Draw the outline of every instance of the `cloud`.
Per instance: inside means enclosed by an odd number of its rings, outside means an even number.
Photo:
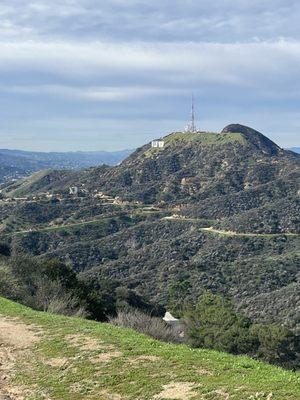
[[[0,42],[0,51],[1,55],[0,68],[3,74],[13,71],[22,71],[26,80],[26,71],[45,72],[52,75],[82,81],[93,79],[99,82],[99,86],[114,87],[117,80],[123,80],[122,86],[128,86],[127,81],[135,81],[133,86],[145,86],[145,80],[149,81],[154,88],[148,91],[155,91],[158,82],[165,88],[200,87],[204,85],[230,85],[253,89],[263,93],[279,90],[283,90],[285,95],[299,87],[296,78],[300,65],[300,42],[296,41],[279,40],[274,42],[260,42],[227,44],[211,43],[138,43],[88,42],[42,41],[20,41]]]
[[[163,0],[159,2],[149,2],[134,0],[71,0],[38,0],[32,1],[14,0],[13,7],[11,0],[2,0],[0,7],[0,26],[2,18],[9,20],[16,28],[16,34],[22,35],[22,30],[30,29],[26,37],[66,38],[71,39],[79,36],[91,39],[95,37],[118,40],[165,41],[193,41],[231,42],[233,37],[240,41],[251,41],[256,37],[263,41],[283,37],[300,39],[298,24],[300,13],[300,5],[298,0],[252,0],[251,2],[243,0],[215,0],[214,2],[190,0]]]
[[[17,138],[17,132],[30,138],[30,132],[44,132],[43,143],[58,131],[62,141],[66,132],[75,132],[85,145],[83,129],[96,133],[101,129],[108,134],[102,143],[108,143],[110,135],[123,129],[125,138],[131,135],[145,139],[145,132],[150,135],[152,130],[177,129],[184,125],[188,112],[190,95],[193,91],[201,106],[199,117],[204,128],[219,129],[228,122],[240,121],[268,131],[286,125],[286,131],[296,137],[299,127],[291,118],[297,118],[300,99],[299,69],[300,65],[300,2],[296,0],[218,0],[212,1],[180,0],[165,0],[150,2],[142,0],[2,0],[0,6],[0,135],[7,139],[7,132]],[[42,129],[44,123],[48,128]]]
[[[118,102],[130,99],[135,99],[152,96],[158,96],[163,94],[174,95],[186,94],[186,90],[174,89],[167,89],[156,87],[140,87],[136,86],[120,87],[95,87],[55,85],[39,85],[7,86],[3,85],[0,89],[0,92],[27,95],[35,95],[42,96],[47,95],[57,97],[69,98],[81,100],[85,100],[95,102],[103,102],[118,101]]]

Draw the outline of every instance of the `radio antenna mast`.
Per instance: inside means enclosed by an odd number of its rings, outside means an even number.
[[[193,133],[197,132],[197,129],[195,123],[195,108],[194,99],[194,95],[192,95],[191,104],[191,117],[190,121],[186,127],[185,130],[185,132]]]

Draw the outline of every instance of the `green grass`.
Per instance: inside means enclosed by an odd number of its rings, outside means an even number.
[[[30,351],[30,356],[23,358],[16,367],[14,382],[15,386],[22,385],[32,389],[32,395],[27,399],[41,399],[45,397],[53,399],[108,399],[125,399],[150,400],[163,391],[163,386],[172,383],[190,382],[193,386],[194,399],[220,400],[226,398],[239,400],[248,399],[267,399],[269,394],[273,393],[272,400],[295,400],[300,398],[300,375],[244,357],[238,357],[218,352],[199,349],[191,349],[184,345],[175,345],[162,343],[128,329],[117,328],[113,326],[80,319],[70,318],[37,312],[13,302],[0,298],[0,315],[17,318],[41,333],[41,339]],[[68,340],[68,335],[77,335],[83,345],[92,340],[99,344],[99,348],[84,349]],[[118,351],[118,356],[107,361],[92,362],[91,359],[102,354]],[[58,366],[49,365],[53,359],[65,359],[65,364]],[[157,356],[156,361],[138,359],[142,356]],[[259,397],[252,397],[259,393]],[[183,399],[190,398],[186,395]]]
[[[209,132],[190,133],[186,132],[177,132],[167,136],[164,138],[166,146],[175,143],[179,141],[187,142],[196,141],[204,145],[220,144],[224,144],[232,142],[237,142],[242,144],[245,143],[245,139],[243,137],[240,133],[232,133],[224,134]]]
[[[234,142],[241,144],[245,144],[246,140],[241,133],[229,133],[223,134],[211,132],[199,132],[195,133],[183,132],[175,132],[164,137],[165,144],[164,148],[153,148],[151,147],[144,152],[143,155],[145,158],[150,157],[160,153],[166,148],[176,145],[181,144],[192,142],[196,142],[198,144],[206,146],[211,145],[222,145]]]

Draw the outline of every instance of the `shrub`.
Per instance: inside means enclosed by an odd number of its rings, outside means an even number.
[[[7,264],[1,263],[0,266],[0,294],[5,297],[9,298],[13,300],[18,300],[23,297],[25,293],[25,289],[21,282],[16,278],[11,269]]]
[[[123,327],[130,328],[159,340],[167,342],[177,343],[182,342],[182,338],[180,336],[180,331],[175,327],[170,326],[161,319],[157,317],[153,317],[138,310],[134,309],[128,311],[119,311],[116,317],[112,317],[109,322],[117,326]]]
[[[56,314],[60,314],[68,316],[81,317],[86,317],[87,313],[80,303],[80,299],[70,292],[65,290],[65,289],[59,281],[50,281],[42,276],[37,283],[37,289],[35,295],[33,296],[33,300],[35,304],[35,308],[40,309],[44,311]]]
[[[236,354],[241,354],[250,352],[255,345],[255,340],[251,335],[249,329],[251,322],[248,318],[238,315],[234,311],[231,303],[227,300],[219,296],[209,293],[205,293],[200,299],[195,308],[191,309],[185,313],[184,319],[186,324],[188,341],[191,346],[209,348]]]
[[[201,296],[197,305],[186,313],[184,318],[187,326],[187,335],[188,343],[194,347],[201,347],[219,350],[229,352],[235,354],[246,354],[283,367],[296,369],[300,367],[300,337],[285,327],[277,325],[260,325],[252,324],[251,320],[235,313],[232,303],[220,296],[210,293],[206,293]]]
[[[0,295],[20,302],[35,309],[72,316],[86,316],[81,286],[77,279],[76,274],[67,266],[57,261],[39,261],[29,256],[19,255],[18,257],[14,257],[5,262],[0,265]]]
[[[7,257],[10,256],[11,252],[9,245],[5,243],[0,242],[0,255],[7,256]]]
[[[257,351],[257,357],[273,364],[281,365],[281,366],[289,368],[299,368],[300,364],[300,337],[295,334],[284,326],[274,325],[253,325],[251,328],[252,335],[256,337],[259,344]]]

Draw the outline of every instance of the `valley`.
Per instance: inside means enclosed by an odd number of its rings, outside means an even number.
[[[122,284],[149,300],[166,308],[173,302],[171,288],[176,284],[185,286],[185,290],[176,294],[182,303],[195,302],[202,291],[209,290],[231,298],[237,309],[258,321],[283,323],[296,331],[300,330],[297,307],[292,311],[289,306],[294,303],[299,280],[300,256],[300,206],[299,202],[300,156],[295,153],[283,150],[260,133],[240,125],[231,125],[219,133],[202,133],[192,134],[176,133],[166,136],[163,149],[151,148],[150,144],[143,146],[116,167],[101,167],[78,171],[45,171],[13,183],[2,185],[0,202],[1,236],[11,247],[14,255],[25,253],[48,259],[57,258],[70,264],[79,275],[121,280]],[[268,296],[268,314],[265,313],[265,305],[260,296]]]

